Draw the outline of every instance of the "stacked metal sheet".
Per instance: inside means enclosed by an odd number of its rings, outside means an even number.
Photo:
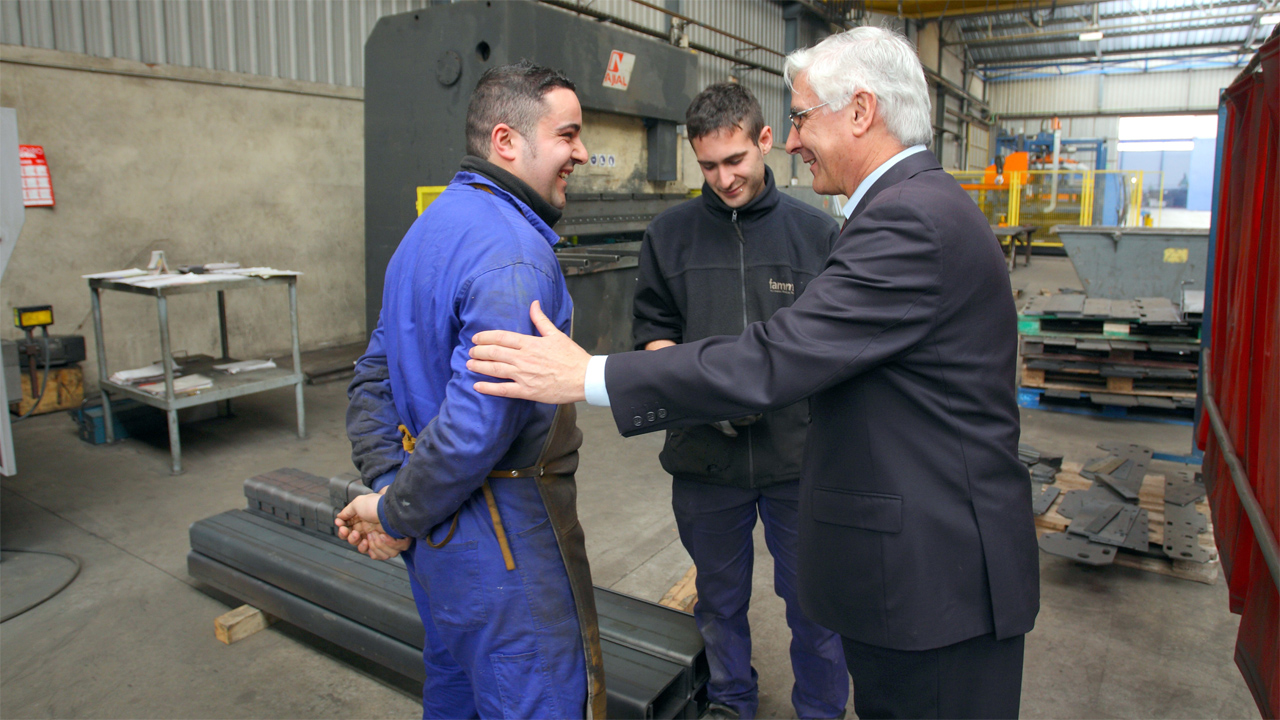
[[[354,474],[324,478],[293,469],[282,469],[251,478],[244,483],[249,511],[232,510],[194,523],[190,530],[189,574],[210,586],[412,679],[424,680],[422,659],[423,631],[402,561],[378,562],[357,553],[331,532],[333,514],[351,499],[368,491]],[[595,591],[604,659],[609,717],[621,718],[695,718],[705,709],[709,672],[701,638],[691,615],[597,587]]]
[[[1079,474],[1093,482],[1087,490],[1074,490],[1067,492],[1057,509],[1057,513],[1072,520],[1065,532],[1047,533],[1039,539],[1042,551],[1092,565],[1110,565],[1121,548],[1142,554],[1154,554],[1151,544],[1148,511],[1140,507],[1141,488],[1154,453],[1151,449],[1137,444],[1103,443],[1098,446],[1110,454],[1088,461]],[[1166,476],[1164,512],[1165,520],[1163,554],[1172,559],[1204,563],[1212,559],[1211,553],[1200,546],[1197,536],[1207,530],[1207,518],[1196,510],[1195,502],[1204,497],[1204,488],[1190,473],[1178,472]]]
[[[1055,402],[1069,406],[1071,400],[1108,408],[1136,408],[1184,413],[1195,408],[1198,371],[1200,316],[1183,313],[1166,298],[1140,298],[1133,300],[1092,299],[1077,293],[1035,296],[1021,306],[1019,320],[1022,364],[1021,386],[1047,401],[1033,406],[1053,409]]]
[[[1063,456],[1058,454],[1042,452],[1027,444],[1019,444],[1019,459],[1028,466],[1033,496],[1033,515],[1044,515],[1060,493],[1060,489],[1053,485],[1062,466]]]

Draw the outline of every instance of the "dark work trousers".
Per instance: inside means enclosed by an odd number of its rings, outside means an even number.
[[[854,686],[854,707],[859,719],[887,718],[1016,718],[1019,713],[1025,636],[1021,635],[997,641],[992,633],[936,649],[920,651],[894,650],[842,638],[845,655]]]
[[[751,641],[748,619],[754,554],[753,535],[757,514],[763,522],[766,545],[774,560],[774,590],[786,604],[786,619],[792,633],[790,654],[795,680],[791,699],[799,718],[835,718],[844,714],[849,688],[839,635],[805,618],[798,603],[796,581],[798,526],[798,481],[757,489],[747,489],[683,480],[673,480],[673,508],[681,540],[697,567],[695,618],[705,643],[710,669],[708,701],[729,706],[743,718],[754,718],[758,707],[757,674],[751,664]]]

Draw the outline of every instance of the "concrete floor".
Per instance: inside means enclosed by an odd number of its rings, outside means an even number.
[[[73,423],[63,414],[35,418],[15,428],[20,473],[0,483],[0,525],[4,546],[77,555],[84,568],[69,588],[39,607],[0,625],[0,717],[158,717],[172,718],[407,717],[420,713],[419,700],[398,680],[305,633],[279,625],[229,647],[215,640],[211,623],[228,605],[201,591],[185,573],[189,523],[243,504],[242,479],[280,467],[294,467],[325,476],[349,468],[349,447],[343,430],[344,387],[333,384],[307,388],[309,438],[295,437],[292,391],[278,391],[236,401],[236,415],[183,428],[184,475],[171,477],[163,439],[94,447],[77,440]],[[1028,637],[1022,708],[1026,717],[1259,717],[1231,657],[1239,619],[1228,612],[1226,589],[1119,567],[1091,568],[1042,554],[1042,607],[1035,630]],[[622,440],[605,411],[583,406],[578,421],[586,436],[579,479],[581,513],[596,584],[656,601],[690,566],[670,514],[669,480],[658,466],[659,435]],[[1023,410],[1023,441],[1083,462],[1100,440],[1124,439],[1181,455],[1190,449],[1191,428]],[[792,717],[786,631],[780,600],[771,592],[772,563],[757,528],[755,593],[751,613],[763,717]],[[1079,285],[1066,259],[1037,257],[1012,275],[1013,285],[1030,292]]]

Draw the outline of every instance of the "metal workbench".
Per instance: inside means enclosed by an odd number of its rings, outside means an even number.
[[[297,275],[267,277],[251,277],[241,280],[228,280],[150,288],[137,286],[111,279],[89,278],[100,386],[103,396],[103,417],[107,442],[114,442],[114,426],[109,395],[120,395],[166,411],[173,474],[181,473],[181,448],[179,434],[178,411],[183,408],[229,400],[237,397],[293,385],[295,389],[298,437],[305,437],[304,376],[301,370],[296,287]],[[263,287],[268,285],[286,285],[288,293],[291,333],[292,368],[275,368],[230,375],[212,369],[213,364],[233,361],[229,354],[225,298],[226,290]],[[154,297],[157,302],[161,347],[161,360],[164,370],[165,395],[158,396],[129,385],[110,381],[103,332],[101,296],[104,289]],[[217,293],[222,358],[217,359],[194,357],[184,363],[182,369],[185,374],[202,373],[212,380],[214,386],[189,395],[174,396],[175,371],[170,338],[167,298],[176,294]]]
[[[1018,244],[1022,244],[1024,248],[1024,266],[1029,266],[1032,252],[1032,237],[1035,231],[1040,229],[1036,226],[1023,225],[1017,226],[992,226],[992,230],[1003,247],[1007,238],[1009,247],[1007,253],[1008,268],[1011,272],[1015,269]]]

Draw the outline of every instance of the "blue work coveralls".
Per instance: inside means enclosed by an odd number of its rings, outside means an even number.
[[[357,362],[347,420],[354,462],[373,489],[389,488],[378,506],[382,525],[391,536],[416,538],[404,557],[425,631],[423,717],[583,717],[588,692],[582,638],[565,566],[536,483],[526,477],[489,480],[516,566],[507,570],[481,484],[492,470],[526,468],[536,463],[556,406],[477,394],[472,383],[484,379],[465,368],[474,333],[498,328],[532,335],[529,306],[536,299],[558,328],[568,333],[573,306],[552,247],[559,238],[526,204],[484,176],[463,171],[411,226],[388,265],[380,319],[365,355]],[[417,439],[411,455],[401,445],[400,423]],[[449,532],[456,513],[456,530],[446,546],[434,548]]]

